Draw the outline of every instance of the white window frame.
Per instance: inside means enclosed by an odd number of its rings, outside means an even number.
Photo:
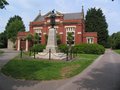
[[[89,44],[93,44],[94,42],[94,37],[86,37],[87,43]]]
[[[67,33],[69,32],[73,32],[74,34],[73,33],[74,41],[73,39],[74,43],[72,46],[76,45],[75,44],[75,36],[76,26],[65,26],[66,34],[66,45],[67,43],[67,35],[68,37]]]
[[[42,34],[42,27],[35,27],[33,28],[36,34],[37,33],[38,34],[41,39],[42,37],[43,36],[39,34]],[[41,43],[41,40],[40,41]]]

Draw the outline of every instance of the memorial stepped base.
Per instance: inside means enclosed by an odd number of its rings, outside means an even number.
[[[52,58],[50,59],[58,60],[62,60],[66,59],[66,54],[62,53],[51,53],[50,57]],[[49,59],[49,53],[47,53],[41,52],[43,53],[39,53],[35,55],[36,58],[45,59]]]

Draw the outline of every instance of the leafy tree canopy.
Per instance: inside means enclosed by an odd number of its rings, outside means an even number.
[[[37,32],[36,34],[35,32],[34,37],[34,42],[35,44],[39,44],[39,38],[40,38]]]
[[[7,38],[5,33],[0,33],[0,48],[6,48],[7,46]]]
[[[118,33],[113,33],[111,36],[111,44],[113,49],[120,49],[120,32],[116,32]]]
[[[16,16],[12,17],[9,19],[7,24],[5,28],[5,30],[6,28],[5,33],[7,33],[7,38],[11,40],[13,42],[15,42],[16,41],[17,33],[21,31],[25,31],[25,27],[23,23],[22,18],[19,16],[14,15]]]
[[[88,10],[87,13],[85,23],[86,31],[89,32],[97,32],[98,36],[98,43],[104,46],[106,46],[106,45],[108,38],[108,32],[107,27],[108,29],[108,23],[107,25],[106,19],[101,9],[99,8],[100,9],[92,8]]]
[[[57,41],[57,45],[60,45],[61,43],[60,35],[58,33],[56,37]]]
[[[0,9],[6,8],[5,7],[5,5],[8,5],[8,2],[5,0],[0,0]]]
[[[68,32],[67,35],[68,35],[67,38],[69,46],[71,46],[73,41],[73,37],[74,39],[73,34],[72,32]]]
[[[28,34],[26,37],[27,40],[31,41],[33,38],[32,34]]]

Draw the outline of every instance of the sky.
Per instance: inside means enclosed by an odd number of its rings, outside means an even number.
[[[9,19],[15,15],[17,15],[21,16],[25,25],[27,32],[29,29],[29,23],[34,20],[37,15],[38,15],[40,10],[41,10],[41,14],[43,15],[50,11],[54,9],[62,13],[68,13],[81,12],[82,6],[83,4],[84,8],[85,16],[88,9],[96,7],[97,9],[100,8],[101,8],[106,18],[107,24],[108,22],[108,27],[109,35],[110,35],[119,31],[120,31],[120,0],[114,0],[112,3],[112,0],[7,0],[9,4],[9,5],[6,6],[6,9],[0,9],[0,32],[3,32],[5,29],[5,27]]]

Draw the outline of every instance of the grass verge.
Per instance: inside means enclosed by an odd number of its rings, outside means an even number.
[[[0,50],[0,55],[3,54],[3,51]]]
[[[76,75],[82,71],[95,60],[98,56],[99,55],[84,54],[80,54],[78,58],[76,60],[67,62],[65,61],[54,61],[50,60],[52,61],[46,60],[20,60],[16,58],[8,62],[1,70],[4,74],[18,79],[35,80],[48,80],[59,79],[68,78]]]
[[[120,54],[120,49],[116,50],[113,50],[117,53]]]

